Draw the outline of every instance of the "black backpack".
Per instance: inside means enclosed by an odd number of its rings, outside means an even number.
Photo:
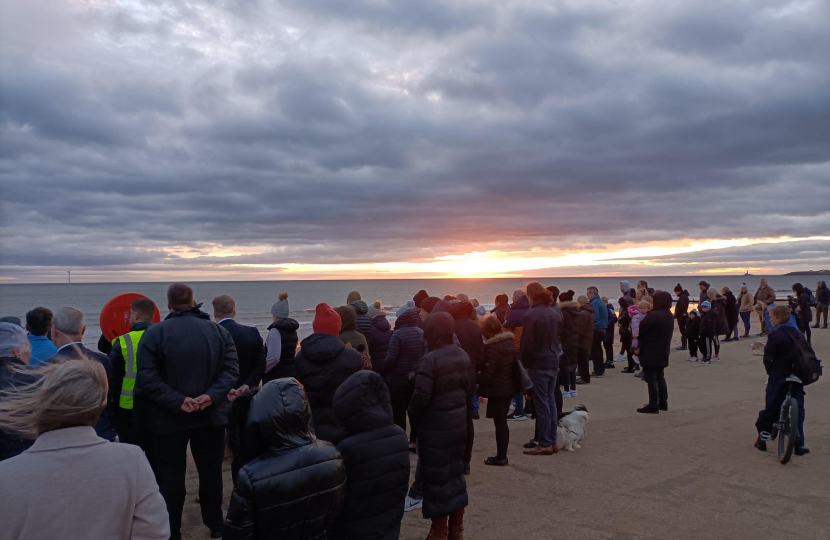
[[[822,374],[821,360],[817,358],[816,354],[810,344],[800,335],[793,336],[794,346],[791,357],[793,366],[793,373],[801,380],[803,385],[806,386],[815,382],[819,379]]]

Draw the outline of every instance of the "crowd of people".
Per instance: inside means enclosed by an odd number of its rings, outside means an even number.
[[[419,509],[432,521],[427,540],[463,539],[467,488],[480,401],[487,399],[486,415],[495,425],[496,452],[483,463],[489,466],[508,466],[509,422],[536,419],[534,437],[523,446],[528,457],[557,454],[557,424],[565,414],[562,402],[627,360],[623,371],[647,382],[648,402],[636,411],[652,415],[669,410],[666,377],[675,323],[690,361],[706,364],[720,360],[720,343],[748,337],[753,312],[760,317],[762,335],[769,334],[764,361],[769,377],[764,408],[757,423],[759,449],[782,397],[793,339],[810,338],[811,309],[816,308],[816,329],[823,313],[827,329],[828,289],[821,281],[815,293],[797,283],[786,305],[776,305],[776,293],[763,280],[753,295],[743,283],[737,297],[726,286],[717,291],[701,280],[697,309],[691,309],[690,292],[677,285],[674,297],[639,280],[635,287],[622,280],[616,308],[592,286],[581,294],[531,282],[526,288],[496,295],[492,311],[462,293],[438,297],[421,290],[396,312],[391,324],[379,300],[368,305],[357,291],[349,293],[343,306],[316,305],[312,334],[298,343],[298,322],[290,317],[288,294],[282,292],[270,310],[273,320],[264,339],[256,328],[237,323],[235,299],[225,294],[212,299],[212,316],[202,310],[189,286],[178,282],[167,289],[168,316],[154,325],[155,303],[142,297],[131,304],[130,331],[91,350],[83,346],[84,316],[77,308],[35,308],[21,321],[0,321],[0,496],[4,526],[16,538],[61,537],[61,531],[76,530],[91,538],[180,539],[188,449],[198,472],[201,518],[213,538],[398,538],[403,512]],[[233,492],[227,514],[223,514],[222,464],[227,446],[232,451]],[[75,512],[48,503],[52,497],[79,502]],[[107,489],[78,489],[93,479]],[[802,424],[797,454],[806,454]],[[411,476],[410,453],[417,454],[417,466]],[[803,418],[803,389],[796,395]],[[16,485],[31,486],[22,493],[11,488]],[[613,355],[617,335],[621,351]],[[23,509],[48,507],[39,513]]]

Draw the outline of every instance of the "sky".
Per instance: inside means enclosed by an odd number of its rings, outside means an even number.
[[[3,0],[0,15],[0,283],[64,281],[70,269],[74,281],[245,280],[352,278],[619,275],[764,274],[830,267],[830,1],[517,0],[159,0]]]

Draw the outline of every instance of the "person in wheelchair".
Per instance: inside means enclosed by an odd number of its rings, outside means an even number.
[[[803,337],[798,329],[788,324],[792,312],[788,305],[770,306],[769,315],[771,325],[768,339],[764,350],[763,363],[768,376],[768,382],[766,387],[765,408],[761,410],[755,425],[758,431],[758,437],[755,442],[755,447],[762,451],[766,451],[766,441],[770,439],[774,424],[778,421],[781,412],[781,408],[787,392],[788,378],[792,374],[795,343],[794,339]],[[798,437],[795,454],[800,456],[809,453],[809,448],[805,446],[804,429],[804,387],[800,384],[793,384],[792,396],[798,402],[799,414]]]

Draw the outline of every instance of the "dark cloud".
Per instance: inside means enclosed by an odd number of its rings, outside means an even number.
[[[123,5],[90,10],[46,1],[5,2],[0,35],[0,172],[3,229],[0,274],[7,276],[41,276],[40,267],[83,266],[101,272],[221,271],[225,264],[405,262],[472,250],[559,250],[587,246],[697,239],[824,236],[830,219],[830,75],[824,53],[830,45],[824,24],[830,13],[825,2],[672,3],[643,2],[628,6],[603,1],[538,3],[333,1],[148,3],[139,11]],[[827,260],[820,251],[773,244],[654,259],[653,264],[725,266],[768,262],[779,268]]]

